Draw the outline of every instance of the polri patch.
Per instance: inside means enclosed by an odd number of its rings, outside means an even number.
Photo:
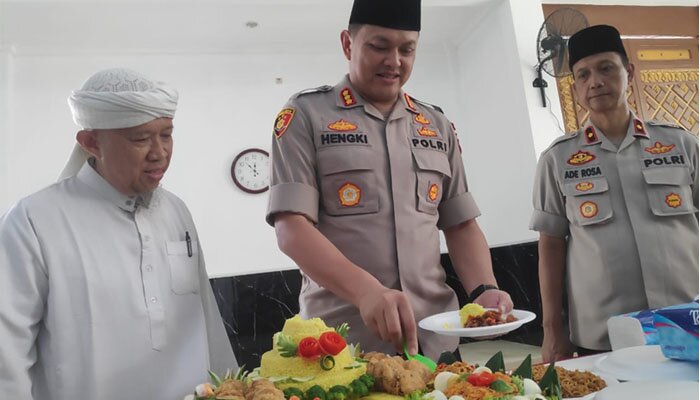
[[[348,182],[344,184],[338,189],[339,201],[343,207],[350,207],[355,206],[359,204],[361,199],[361,189],[353,183]]]
[[[585,218],[591,218],[597,215],[598,213],[598,207],[596,203],[591,201],[584,201],[580,206],[580,211],[581,215]]]
[[[283,108],[278,114],[275,121],[274,130],[275,135],[278,139],[285,133],[289,126],[295,114],[295,108]]]
[[[343,119],[339,120],[328,124],[328,129],[335,131],[345,132],[357,130],[358,126],[350,122]]]
[[[567,162],[568,164],[577,166],[585,164],[595,159],[596,157],[595,155],[588,152],[579,150],[579,151],[571,156]]]
[[[665,201],[668,206],[672,208],[676,208],[680,206],[681,206],[682,202],[681,196],[675,193],[671,192],[666,196]]]
[[[666,153],[670,151],[674,148],[675,148],[675,144],[665,145],[658,141],[656,142],[655,142],[653,146],[647,147],[644,148],[645,151],[652,154],[661,154]]]
[[[429,186],[427,197],[430,202],[434,202],[438,199],[439,193],[439,186],[435,183],[434,183]]]

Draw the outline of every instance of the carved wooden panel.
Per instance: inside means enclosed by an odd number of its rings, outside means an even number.
[[[640,92],[643,105],[643,118],[665,121],[677,124],[698,136],[698,69],[650,69],[639,72]]]

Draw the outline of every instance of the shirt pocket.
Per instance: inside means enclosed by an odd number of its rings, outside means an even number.
[[[377,213],[379,209],[377,186],[377,177],[374,168],[376,160],[370,148],[358,146],[327,147],[318,152],[318,158],[322,203],[327,214],[337,216]]]
[[[199,262],[197,241],[192,240],[190,244],[192,257],[188,255],[188,245],[187,241],[166,241],[166,245],[170,269],[171,281],[171,289],[173,293],[180,295],[198,293],[199,289]]]
[[[418,149],[414,148],[412,151],[416,166],[416,192],[417,210],[426,213],[434,215],[438,213],[438,207],[443,195],[444,180],[451,178],[451,171],[449,162],[446,155],[435,151]]]
[[[692,191],[690,185],[692,180],[689,169],[685,167],[664,167],[660,168],[652,168],[643,170],[643,175],[647,185],[647,193],[651,210],[654,215],[659,216],[669,216],[689,214],[697,211],[693,203]]]
[[[603,177],[594,178],[564,183],[562,190],[566,198],[566,211],[569,221],[579,226],[585,226],[603,223],[609,220],[613,217],[613,213],[608,184],[607,179]]]

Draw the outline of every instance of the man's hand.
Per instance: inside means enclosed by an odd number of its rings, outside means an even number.
[[[474,302],[479,304],[487,308],[495,308],[503,314],[508,314],[513,308],[513,303],[509,294],[505,291],[492,289],[493,290],[487,290],[477,297]]]
[[[542,357],[544,363],[547,363],[565,358],[568,358],[572,356],[574,350],[574,346],[566,334],[565,334],[563,329],[545,329],[543,341],[541,349]]]
[[[361,316],[365,324],[372,332],[383,340],[392,343],[398,353],[403,353],[403,342],[405,338],[408,353],[414,355],[418,352],[417,331],[413,310],[406,295],[401,291],[385,288],[382,290],[376,290],[370,291],[362,297],[358,305]]]

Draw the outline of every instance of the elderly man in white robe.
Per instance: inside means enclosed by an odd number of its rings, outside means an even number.
[[[178,98],[177,91],[127,69],[107,69],[96,73],[68,98],[75,122],[82,128],[76,137],[78,143],[59,181],[17,202],[0,220],[0,399],[150,399],[181,399],[207,377],[207,369],[220,372],[237,365],[208,280],[195,226],[185,203],[158,185],[169,165],[173,146],[173,120]]]

